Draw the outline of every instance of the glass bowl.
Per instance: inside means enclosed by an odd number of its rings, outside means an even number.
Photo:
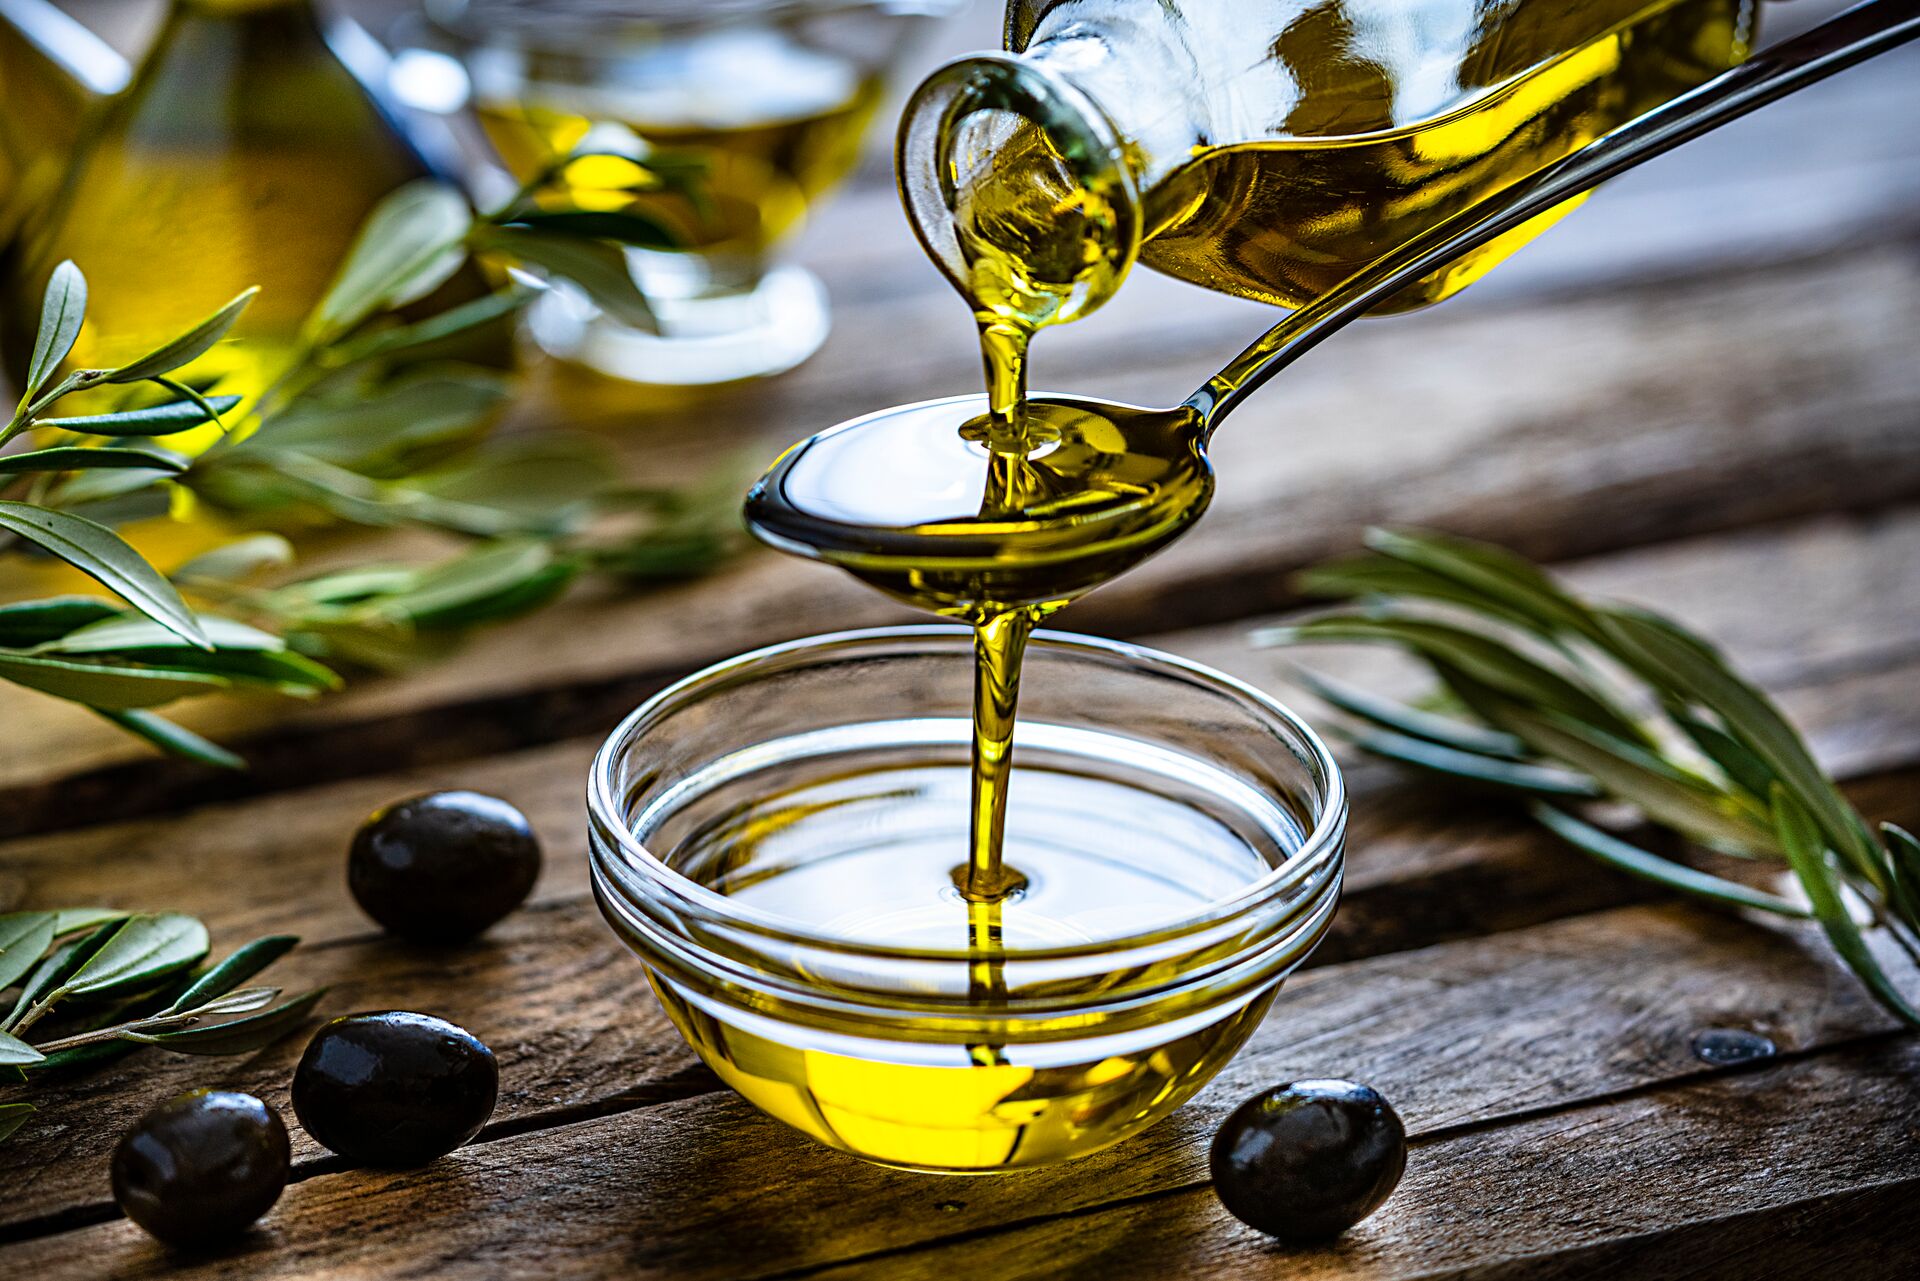
[[[824,1143],[877,1163],[928,1171],[975,1173],[1044,1165],[1080,1156],[1129,1137],[1181,1105],[1233,1055],[1262,1017],[1281,983],[1325,933],[1341,882],[1346,805],[1341,775],[1323,743],[1292,713],[1256,690],[1196,664],[1129,644],[1040,631],[1028,648],[1004,851],[1027,888],[999,904],[967,903],[952,884],[967,849],[972,661],[968,629],[934,625],[840,633],[780,645],[722,663],[664,690],[629,716],[598,752],[589,787],[593,884],[603,915],[640,958],[676,1027],[720,1077],[765,1111]]]

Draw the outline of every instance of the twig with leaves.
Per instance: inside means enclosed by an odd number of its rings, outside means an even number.
[[[30,1089],[42,1075],[90,1067],[148,1045],[187,1055],[240,1055],[262,1048],[302,1024],[325,992],[322,988],[285,999],[277,986],[242,986],[292,949],[299,940],[281,934],[254,940],[211,966],[202,965],[211,951],[208,931],[198,919],[177,913],[135,914],[101,908],[0,914],[0,998],[18,987],[12,1002],[0,1002],[0,1080]],[[31,1101],[0,1098],[0,1141],[17,1131],[36,1111]]]
[[[1584,852],[1620,870],[1723,905],[1817,920],[1836,951],[1891,1013],[1920,1027],[1920,1012],[1887,973],[1868,941],[1876,931],[1920,963],[1920,841],[1893,823],[1872,829],[1821,768],[1787,718],[1707,641],[1654,611],[1582,599],[1527,560],[1492,545],[1427,533],[1374,530],[1367,553],[1318,566],[1301,577],[1308,592],[1360,602],[1363,608],[1256,633],[1259,644],[1356,643],[1393,646],[1419,659],[1439,683],[1435,706],[1411,706],[1296,667],[1301,684],[1349,718],[1345,736],[1372,753],[1412,767],[1519,793],[1539,822]],[[1787,865],[1802,893],[1790,898],[1634,845],[1581,811],[1598,801],[1625,803],[1643,819],[1709,851]]]
[[[732,550],[737,524],[732,497],[616,488],[612,460],[598,443],[552,431],[496,438],[490,429],[512,386],[501,373],[456,360],[473,331],[500,324],[537,294],[526,272],[568,282],[629,323],[652,323],[624,262],[622,243],[662,245],[665,233],[641,214],[552,208],[541,196],[578,156],[562,159],[494,213],[478,215],[455,189],[429,180],[398,189],[375,210],[301,332],[297,354],[275,383],[244,400],[173,377],[228,336],[255,293],[248,289],[203,322],[125,367],[61,371],[86,319],[87,282],[75,263],[62,263],[50,280],[24,392],[0,443],[33,431],[51,444],[0,455],[0,547],[16,539],[66,561],[126,601],[127,611],[90,597],[66,597],[0,606],[0,679],[83,704],[165,751],[217,766],[240,767],[234,755],[152,710],[185,695],[252,687],[305,697],[337,688],[340,678],[314,659],[391,668],[435,652],[466,628],[518,616],[551,602],[583,572],[603,572],[634,582],[700,573]],[[439,564],[365,567],[266,589],[251,579],[292,562],[292,546],[278,533],[254,533],[175,569],[177,583],[230,618],[202,613],[104,521],[150,493],[158,499],[135,512],[169,511],[180,494],[244,524],[333,520],[375,526],[418,525],[475,541]],[[417,320],[399,313],[437,290],[476,255],[518,274],[494,291]],[[74,417],[54,413],[64,396],[141,385],[159,389],[160,401]],[[225,435],[194,458],[158,442],[213,422]]]

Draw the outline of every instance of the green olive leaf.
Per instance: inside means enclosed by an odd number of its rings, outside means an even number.
[[[0,915],[0,991],[8,988],[29,972],[52,945],[57,932],[57,914],[48,912],[30,912]]]
[[[1601,791],[1594,781],[1578,773],[1548,765],[1516,761],[1448,747],[1422,739],[1386,730],[1342,730],[1339,734],[1370,753],[1411,766],[1474,782],[1531,794],[1586,799],[1596,798]]]
[[[144,408],[106,414],[64,418],[43,418],[35,421],[34,427],[56,429],[82,435],[152,437],[171,435],[205,424],[210,418],[202,404],[190,399]],[[206,397],[205,403],[219,414],[224,414],[239,404],[242,398],[234,395]]]
[[[1768,768],[1855,869],[1872,876],[1879,852],[1856,814],[1815,762],[1804,741],[1763,693],[1735,674],[1712,646],[1669,620],[1642,610],[1612,609],[1595,612],[1612,651],[1657,688],[1714,711],[1732,735]]]
[[[1284,666],[1287,676],[1332,706],[1385,729],[1462,751],[1514,760],[1526,759],[1528,746],[1516,736],[1453,717],[1423,711],[1361,689],[1290,662]]]
[[[98,598],[78,596],[60,596],[0,605],[0,647],[30,649],[56,639],[89,624],[123,616],[120,608]]]
[[[177,1053],[220,1056],[250,1053],[276,1041],[303,1023],[327,990],[323,988],[304,994],[271,1009],[209,1024],[162,1032],[127,1034],[123,1039],[154,1045]]]
[[[44,1062],[45,1056],[28,1043],[5,1032],[0,1032],[0,1066],[13,1067],[22,1067],[36,1065]]]
[[[147,620],[123,617],[82,627],[40,647],[39,653],[84,654],[184,648],[173,633]],[[216,651],[231,651],[273,653],[287,648],[281,638],[237,621],[217,616],[195,615],[202,631]]]
[[[229,688],[231,681],[210,674],[121,662],[58,658],[0,650],[0,678],[57,697],[116,712],[158,706],[185,697]]]
[[[276,935],[255,940],[238,949],[198,978],[162,1013],[173,1013],[194,1008],[209,1000],[226,994],[276,961],[298,944],[298,936]]]
[[[178,913],[138,914],[128,918],[96,953],[58,987],[63,997],[96,997],[133,989],[196,964],[209,952],[209,938],[206,928],[198,919]]]
[[[1367,531],[1366,544],[1379,554],[1419,568],[1455,584],[1482,608],[1522,620],[1528,629],[1547,636],[1563,633],[1592,636],[1598,631],[1588,607],[1568,593],[1546,573],[1523,558],[1494,545],[1425,531],[1376,529]]]
[[[95,712],[124,731],[151,744],[165,754],[219,769],[243,772],[247,767],[245,759],[194,732],[150,711],[137,709],[114,710],[94,707]]]
[[[159,378],[196,360],[224,338],[259,292],[258,286],[243,291],[194,328],[170,340],[137,360],[112,371],[104,380],[109,383],[124,384]]]
[[[521,310],[537,295],[537,291],[511,286],[409,324],[399,325],[359,335],[336,346],[327,353],[327,366],[337,370],[361,363],[415,353]]]
[[[186,470],[190,461],[186,456],[163,450],[117,447],[90,448],[84,447],[54,447],[45,449],[0,456],[0,475],[84,470],[141,468],[176,473]]]
[[[124,914],[113,914],[86,934],[62,944],[46,957],[27,979],[15,1004],[0,1026],[10,1028],[16,1025],[24,1014],[67,980],[79,966],[85,963],[118,929],[125,918]]]
[[[1557,835],[1602,862],[1631,875],[1686,893],[1738,907],[1749,907],[1791,917],[1806,918],[1813,915],[1808,909],[1757,889],[1694,869],[1643,849],[1582,821],[1554,806],[1538,801],[1528,804],[1534,818]]]
[[[45,509],[24,503],[0,501],[0,529],[9,531],[42,548],[109,588],[150,618],[189,643],[210,649],[211,644],[176,589],[117,534],[100,524],[66,512]]]
[[[83,273],[70,259],[60,263],[53,271],[44,295],[37,335],[26,377],[24,401],[32,402],[69,354],[82,328],[87,302],[87,285]]]
[[[130,913],[116,909],[100,908],[59,909],[55,914],[57,918],[56,934],[61,935],[84,929],[92,929],[109,922],[123,921]]]
[[[457,270],[464,257],[461,246],[473,225],[473,214],[464,196],[444,182],[424,178],[397,189],[376,206],[359,233],[331,286],[306,322],[307,339],[319,346],[333,341],[379,311],[430,292]]]
[[[1920,1014],[1889,979],[1868,945],[1843,896],[1837,872],[1830,861],[1826,840],[1816,820],[1784,784],[1776,784],[1771,793],[1779,840],[1833,948],[1888,1010],[1910,1026],[1920,1027]]]
[[[191,583],[229,583],[247,580],[268,570],[287,567],[295,561],[295,551],[287,539],[279,534],[263,533],[248,536],[196,556],[176,568],[171,575],[175,580]]]
[[[632,210],[603,211],[580,209],[536,210],[516,214],[505,225],[573,237],[605,240],[647,249],[673,250],[681,247],[681,239],[662,222]]]
[[[0,1142],[4,1141],[17,1131],[36,1111],[33,1105],[25,1103],[0,1103]]]
[[[657,332],[658,322],[649,303],[634,283],[624,251],[610,244],[545,231],[507,226],[489,229],[482,242],[484,247],[538,267],[577,286],[602,309],[619,322],[649,332]]]

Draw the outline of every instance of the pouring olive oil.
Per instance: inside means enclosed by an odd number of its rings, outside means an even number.
[[[1025,392],[1025,350],[1037,330],[1087,314],[1111,293],[1135,258],[1255,297],[1305,298],[1297,251],[1327,226],[1289,221],[1281,185],[1258,227],[1220,191],[1198,198],[1181,218],[1150,216],[1154,148],[1125,132],[1063,71],[990,56],[935,73],[902,123],[902,187],[923,242],[969,303],[980,327],[989,394],[898,407],[839,425],[788,450],[747,497],[750,526],[775,547],[837,565],[893,597],[973,626],[975,663],[967,860],[961,867],[921,847],[917,865],[855,823],[811,865],[847,872],[819,893],[854,901],[882,886],[893,911],[967,932],[970,1000],[989,1015],[1029,991],[1001,950],[1043,887],[1054,904],[1095,900],[1109,888],[1105,868],[1054,868],[1055,848],[1033,823],[1055,812],[1063,773],[1050,754],[1059,727],[1046,715],[1026,727],[1016,806],[1007,807],[1022,650],[1033,622],[1168,545],[1199,517],[1214,489],[1206,441],[1226,413],[1275,371],[1363,312],[1434,300],[1464,285],[1599,181],[1920,33],[1909,4],[1864,5],[1732,72],[1711,74],[1744,58],[1751,16],[1711,0],[1678,0],[1592,26],[1599,7],[1520,3],[1472,7],[1474,38],[1376,64],[1390,82],[1304,74],[1296,96],[1336,120],[1338,85],[1371,84],[1353,113],[1416,100],[1438,83],[1482,84],[1504,57],[1532,59],[1497,83],[1448,100],[1439,137],[1487,144],[1418,178],[1411,160],[1444,152],[1423,130],[1398,124],[1377,168],[1349,167],[1350,205],[1370,228],[1360,270],[1274,327],[1181,405],[1165,411]],[[993,1074],[1032,1045],[972,1045],[973,1078],[948,1064],[850,1061],[861,1116],[905,1118],[879,1159],[949,1168],[988,1168],[946,1158],[970,1139],[976,1158],[1005,1149],[1000,1166],[1027,1163],[1024,1136],[1042,1134],[1087,1100],[1034,1073],[1008,1094]],[[1058,40],[1094,40],[1117,56],[1146,45],[1165,61],[1165,29],[1188,5],[1125,5],[1129,25],[1075,25],[1116,5],[1016,5],[1010,30],[1017,45],[1055,19]],[[788,1114],[828,1115],[817,1055],[808,1052],[740,1088],[764,1107],[841,1146],[872,1155],[877,1149]],[[878,761],[834,775],[834,786],[889,801],[898,821],[957,853],[959,827],[925,818],[933,789],[888,790]],[[1313,164],[1315,144],[1274,138],[1229,162],[1163,173],[1234,175],[1243,186],[1266,164]],[[1246,1027],[1203,1043],[1204,1029],[1181,1023],[1181,1039],[1112,1061],[1123,1075],[1133,1064],[1231,1054]],[[1141,1125],[1193,1092],[1222,1058],[1165,1077],[1131,1119]],[[1298,20],[1376,31],[1384,19],[1361,4],[1282,6]],[[1204,253],[1153,251],[1159,237],[1233,209],[1238,241],[1217,220]],[[1088,821],[1118,812],[1133,844],[1161,823],[1108,793],[1071,807]],[[1050,1132],[1077,1155],[1132,1131],[1112,1119]],[[1710,77],[1703,92],[1617,129],[1608,126]],[[1228,66],[1237,42],[1174,41]],[[1078,71],[1112,65],[1084,49],[1061,63]],[[1352,153],[1354,134],[1329,134],[1325,150]],[[1285,862],[1287,842],[1245,848]],[[1271,72],[1278,44],[1251,42]],[[890,762],[912,770],[914,749],[902,744]],[[1465,179],[1486,184],[1448,210]],[[1237,782],[1224,776],[1199,785],[1226,794]],[[1454,13],[1415,2],[1393,13]],[[1426,29],[1414,22],[1399,34],[1418,43]],[[832,824],[805,838],[834,843]],[[1554,164],[1600,132],[1606,139]],[[1236,835],[1214,832],[1216,855]]]

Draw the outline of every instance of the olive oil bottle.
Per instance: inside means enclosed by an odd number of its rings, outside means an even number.
[[[650,216],[671,232],[678,251],[758,262],[775,244],[802,224],[811,205],[851,169],[879,94],[879,78],[836,63],[823,74],[816,54],[809,74],[783,75],[775,68],[760,93],[728,101],[724,117],[694,110],[714,96],[697,84],[656,86],[639,96],[596,86],[531,80],[499,87],[475,103],[480,122],[507,168],[522,180],[597,138],[615,133],[624,147],[697,175],[697,188],[635,190],[636,169],[618,156],[594,157],[573,165],[552,198],[586,209],[630,210]]]
[[[324,292],[365,216],[390,190],[428,173],[427,165],[332,51],[310,0],[174,0],[155,44],[127,88],[94,120],[56,194],[25,221],[0,294],[0,352],[17,378],[31,349],[41,293],[54,266],[70,257],[88,274],[90,318],[69,360],[76,367],[109,366],[141,355],[159,336],[184,331],[250,285],[262,289],[227,341],[182,371],[182,377],[203,388],[249,396],[264,390],[291,356],[302,320]],[[477,277],[448,286],[450,292],[477,289]]]
[[[86,122],[104,96],[124,89],[129,72],[121,56],[48,0],[9,0],[0,7],[0,99],[6,106],[0,113],[0,245],[10,241],[21,214],[43,202],[57,186]]]
[[[982,280],[1030,282],[1008,308],[1038,319],[1060,295],[1085,294],[1081,313],[1105,300],[1136,257],[1168,275],[1244,297],[1297,308],[1397,244],[1744,59],[1754,34],[1755,0],[1163,0],[1015,0],[1008,12],[1009,55],[979,55],[947,65],[918,89],[902,124],[901,182],[910,215],[930,253],[978,305]],[[1458,292],[1566,212],[1563,205],[1404,291],[1384,311],[1423,306]]]

